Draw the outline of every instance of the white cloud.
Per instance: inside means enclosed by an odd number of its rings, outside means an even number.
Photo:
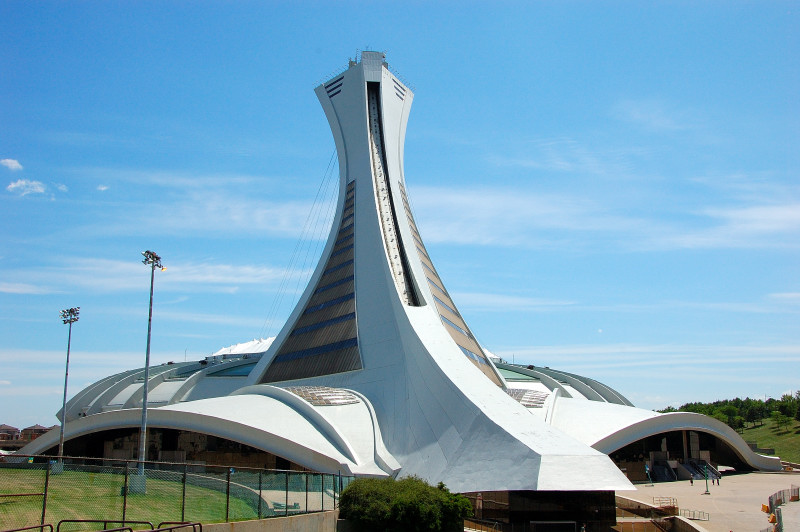
[[[787,292],[785,293],[777,293],[769,294],[769,297],[780,300],[791,301],[796,301],[800,302],[800,292]]]
[[[4,166],[13,171],[23,170],[23,167],[17,160],[13,159],[7,159],[9,158],[0,160],[0,165]]]
[[[240,188],[246,185],[256,183],[263,185],[269,178],[264,176],[244,174],[200,174],[158,170],[148,170],[148,171],[110,167],[82,167],[76,169],[83,176],[114,183],[122,182],[138,184],[153,185],[182,191],[186,190],[233,189]]]
[[[57,184],[56,187],[60,192],[66,192],[68,191],[68,187],[66,185],[62,184]]]
[[[550,246],[576,246],[576,239],[588,245],[614,238],[630,242],[632,232],[642,237],[647,231],[655,232],[652,222],[636,217],[615,214],[594,200],[576,195],[531,192],[523,190],[492,188],[457,189],[438,187],[415,187],[413,193],[417,221],[424,241],[487,245],[535,247]],[[621,239],[620,232],[627,236]]]
[[[580,345],[523,346],[497,349],[492,351],[508,360],[512,354],[518,359],[522,358],[543,364],[553,363],[553,367],[579,364],[585,368],[599,368],[670,365],[674,365],[678,360],[693,364],[712,367],[718,369],[726,364],[776,362],[789,362],[796,363],[800,354],[800,345],[758,345],[748,346],[669,344],[622,344]]]
[[[551,311],[555,308],[573,306],[574,302],[562,300],[557,300],[525,297],[510,295],[483,293],[458,292],[453,294],[454,302],[461,308],[470,308],[471,310],[488,312],[497,311],[501,312],[512,311]]]
[[[564,172],[576,174],[602,175],[618,179],[622,176],[629,174],[632,168],[631,156],[641,155],[642,149],[627,147],[622,149],[605,147],[601,149],[587,145],[575,139],[566,137],[526,140],[517,146],[518,156],[491,156],[488,161],[500,167],[515,167],[552,172]]]
[[[37,295],[53,293],[53,291],[43,287],[25,283],[16,283],[0,282],[0,293]]]
[[[703,175],[690,178],[690,181],[707,188],[716,196],[730,197],[744,203],[755,204],[772,204],[784,201],[788,198],[795,198],[800,197],[800,184],[795,183],[794,179],[782,180],[782,172],[765,170],[761,171],[737,172]]]
[[[158,187],[159,193],[148,193],[146,208],[136,209],[137,195],[131,193],[128,208],[110,220],[99,221],[92,227],[83,227],[84,234],[91,232],[101,235],[141,235],[156,231],[160,234],[185,236],[194,234],[211,235],[277,235],[281,237],[298,238],[306,228],[305,239],[317,241],[327,236],[335,207],[337,173],[332,171],[315,203],[310,200],[272,200],[268,193],[286,194],[287,183],[296,181],[291,178],[274,179],[264,176],[229,174],[190,175],[178,172],[122,170],[111,168],[80,168],[81,175],[110,181],[111,185],[101,184],[95,188],[102,193],[117,183],[126,183],[126,190],[137,190],[151,186]],[[298,194],[295,186],[289,194]]]
[[[800,203],[789,203],[778,205],[760,205],[741,208],[723,209],[711,209],[706,213],[712,217],[723,220],[727,226],[736,231],[748,233],[781,232],[800,230]]]
[[[157,221],[161,230],[183,233],[188,230],[218,233],[220,232],[240,234],[245,233],[278,234],[295,237],[299,236],[312,209],[310,202],[304,201],[295,201],[277,202],[251,197],[246,197],[226,192],[201,191],[187,193],[184,200],[176,204],[154,206],[151,212],[156,214],[152,219]],[[330,226],[330,220],[322,224],[326,233]],[[322,211],[333,210],[323,206]]]
[[[11,381],[7,380],[0,380],[0,385],[11,385]]]
[[[181,283],[206,285],[213,284],[226,285],[235,284],[260,285],[272,283],[281,280],[286,273],[284,269],[258,266],[222,264],[207,263],[177,264],[173,268],[170,264],[168,272],[174,273],[179,278]],[[291,272],[291,276],[305,275],[309,272]]]
[[[689,129],[691,121],[687,112],[669,108],[666,103],[656,100],[623,100],[614,105],[612,109],[612,115],[617,119],[634,123],[654,131],[676,131]]]
[[[46,188],[44,184],[38,181],[33,181],[21,179],[9,184],[6,188],[8,191],[19,194],[20,196],[24,196],[28,194],[40,194],[45,192]]]
[[[800,202],[772,205],[760,205],[725,208],[710,208],[696,213],[704,219],[713,223],[711,227],[684,231],[662,236],[661,243],[668,247],[689,248],[727,248],[798,247],[800,243]]]
[[[23,294],[56,293],[44,287],[49,285],[62,287],[66,291],[77,289],[100,293],[116,293],[142,290],[149,282],[149,277],[141,274],[141,263],[137,261],[125,261],[96,258],[76,257],[60,259],[61,265],[29,268],[22,270],[7,270],[2,272],[4,278],[13,280],[0,283],[0,292]],[[248,286],[250,290],[259,289],[269,290],[274,288],[285,278],[294,281],[299,278],[307,279],[312,271],[305,269],[291,270],[261,266],[218,264],[209,262],[171,263],[164,261],[168,271],[158,273],[159,290],[176,291],[187,293],[198,291],[224,293],[233,291],[243,286]]]
[[[198,323],[258,329],[264,325],[264,319],[244,316],[228,315],[221,315],[185,312],[173,312],[166,310],[159,313],[160,319],[182,322]]]
[[[784,311],[800,311],[800,292],[786,292],[784,293],[774,293],[767,296],[768,300],[778,306],[783,308]]]
[[[754,204],[741,201],[729,206],[710,206],[702,209],[677,211],[641,208],[640,202],[627,202],[585,194],[580,191],[559,193],[495,187],[490,189],[482,188],[415,187],[412,191],[416,219],[424,241],[477,245],[540,247],[592,248],[598,246],[620,248],[626,250],[732,249],[763,248],[785,249],[800,246],[800,202],[776,198],[771,202]]]

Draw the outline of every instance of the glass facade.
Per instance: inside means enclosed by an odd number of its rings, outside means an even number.
[[[444,286],[426,250],[413,218],[405,189],[401,182],[400,188],[403,204],[415,244],[415,248],[425,271],[426,280],[434,292],[434,301],[442,322],[452,338],[459,347],[464,355],[484,373],[493,382],[502,388],[502,382],[486,358],[485,354],[475,339]]]
[[[261,381],[265,383],[305,378],[360,369],[361,361],[358,350],[357,323],[355,312],[354,267],[354,208],[355,180],[347,184],[337,239],[315,289],[289,335],[287,335]]]

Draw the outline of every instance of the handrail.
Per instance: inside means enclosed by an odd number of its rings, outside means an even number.
[[[202,532],[202,524],[199,522],[186,522],[166,521],[164,522],[160,522],[158,526],[153,532],[166,532],[176,530],[183,528],[191,527],[193,532]],[[164,527],[164,525],[171,525],[173,526]]]
[[[65,523],[102,523],[104,531],[108,532],[115,531],[113,532],[128,530],[132,532],[132,528],[124,526],[127,524],[149,525],[150,530],[154,530],[153,524],[149,521],[119,520],[115,520],[111,519],[107,520],[99,519],[65,519],[60,521],[59,521],[56,527],[56,532],[60,532],[61,525]],[[110,523],[122,524],[122,527],[110,529],[107,528]]]
[[[710,519],[710,514],[704,511],[698,510],[685,509],[681,509],[680,512],[681,517],[685,517],[692,520],[709,521]]]
[[[42,525],[37,525],[20,528],[13,529],[2,531],[3,532],[19,532],[29,530],[34,530],[38,529],[40,530],[44,530],[44,528],[49,528],[51,532],[53,531],[53,526],[50,524],[40,524]]]
[[[481,532],[497,532],[502,530],[502,524],[496,521],[486,519],[468,518],[464,520],[464,527]]]

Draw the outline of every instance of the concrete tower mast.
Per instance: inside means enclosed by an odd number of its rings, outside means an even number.
[[[251,376],[251,384],[287,386],[316,385],[349,389],[363,395],[373,406],[386,446],[407,473],[444,481],[454,489],[575,489],[576,484],[591,489],[630,488],[630,484],[608,457],[550,428],[507,394],[505,382],[468,327],[433,264],[412,215],[406,191],[403,167],[404,141],[413,92],[390,72],[383,53],[364,51],[359,62],[351,61],[348,69],[315,89],[329,122],[339,156],[340,188],[337,210],[328,241],[311,280],[289,320]],[[496,477],[476,462],[496,461]],[[513,469],[519,478],[508,478]]]

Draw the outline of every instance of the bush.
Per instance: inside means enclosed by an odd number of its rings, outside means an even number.
[[[354,481],[342,492],[340,502],[340,518],[350,520],[358,531],[407,531],[454,532],[463,530],[463,519],[472,516],[472,507],[468,499],[458,494],[453,494],[441,483],[435,488],[418,477],[407,477],[400,480],[389,478],[361,478]]]

